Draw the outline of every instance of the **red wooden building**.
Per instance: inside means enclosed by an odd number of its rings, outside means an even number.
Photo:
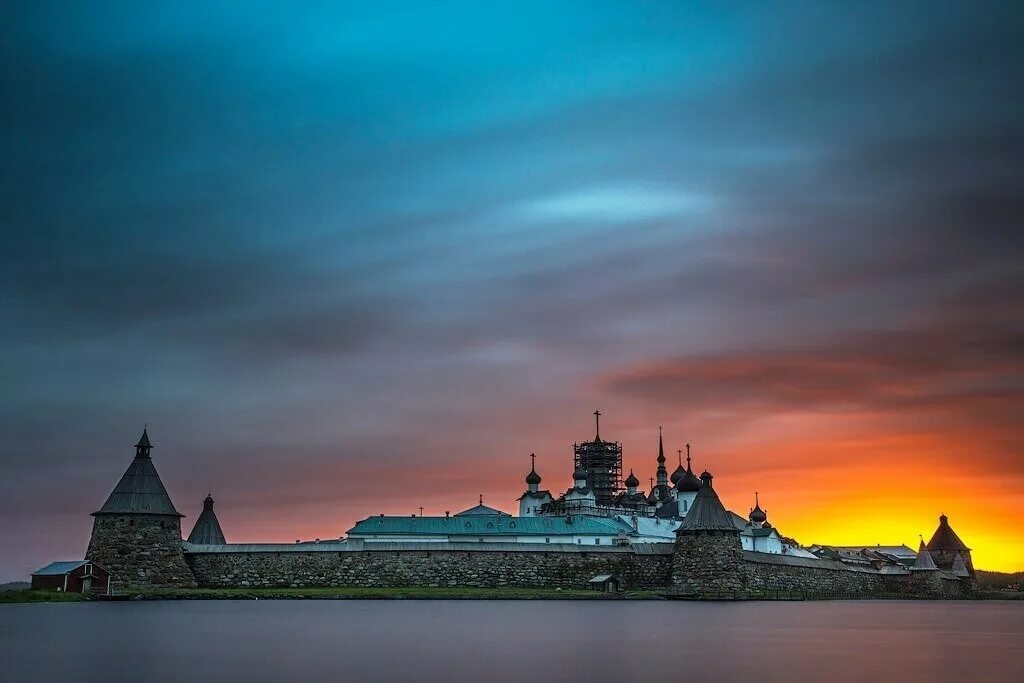
[[[89,560],[75,561],[54,562],[34,572],[31,577],[31,589],[54,590],[87,593],[107,593],[109,586],[109,572]]]

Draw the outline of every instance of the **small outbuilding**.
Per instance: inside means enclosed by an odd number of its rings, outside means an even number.
[[[88,560],[80,561],[64,561],[54,562],[34,572],[31,577],[31,590],[50,590],[81,593],[107,593],[109,589],[109,573],[103,568]]]
[[[595,576],[588,581],[588,589],[609,593],[617,593],[620,589],[620,582],[618,578],[612,574],[601,574]]]

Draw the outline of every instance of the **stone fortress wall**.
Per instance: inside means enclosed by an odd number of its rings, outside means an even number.
[[[529,587],[581,589],[597,574],[612,573],[627,587],[634,590],[663,588],[669,584],[671,571],[671,545],[646,552],[636,552],[629,548],[581,549],[574,545],[563,546],[541,545],[533,547],[495,543],[471,544],[431,543],[410,549],[410,544],[375,544],[372,549],[350,550],[342,542],[317,545],[279,546],[199,547],[186,555],[196,581],[203,587],[304,587],[327,586],[390,587]]]
[[[650,590],[683,596],[755,596],[778,591],[826,597],[959,597],[970,593],[970,582],[946,578],[941,573],[888,575],[871,569],[850,567],[837,562],[783,556],[740,550],[737,538],[708,535],[692,537],[680,543],[598,549],[575,546],[484,544],[434,543],[413,545],[380,543],[370,548],[352,549],[346,543],[185,546],[185,557],[198,586],[214,588],[249,587],[515,587],[581,589],[594,575],[610,573],[620,578],[622,590]]]

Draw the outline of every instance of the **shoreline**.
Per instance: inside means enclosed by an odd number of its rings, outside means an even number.
[[[69,603],[119,601],[260,600],[571,600],[640,601],[693,600],[693,598],[654,591],[630,591],[613,594],[587,590],[570,590],[515,588],[460,588],[456,587],[352,588],[270,588],[184,589],[176,588],[129,591],[114,596],[91,596],[80,594],[34,590],[8,591],[0,594],[0,604]],[[853,600],[864,602],[901,599],[895,596],[880,596],[873,598],[856,598],[840,596],[821,596],[781,592],[777,593],[736,595],[724,594],[720,596],[700,599],[695,601],[758,602]],[[996,600],[1001,601],[1024,600],[1024,592],[981,591],[971,597],[961,599],[975,602]]]

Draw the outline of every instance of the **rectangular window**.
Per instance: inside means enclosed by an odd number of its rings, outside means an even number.
[[[594,541],[595,545],[600,545],[600,538],[595,538]]]
[[[545,539],[545,543],[550,543],[550,537],[546,537]]]

